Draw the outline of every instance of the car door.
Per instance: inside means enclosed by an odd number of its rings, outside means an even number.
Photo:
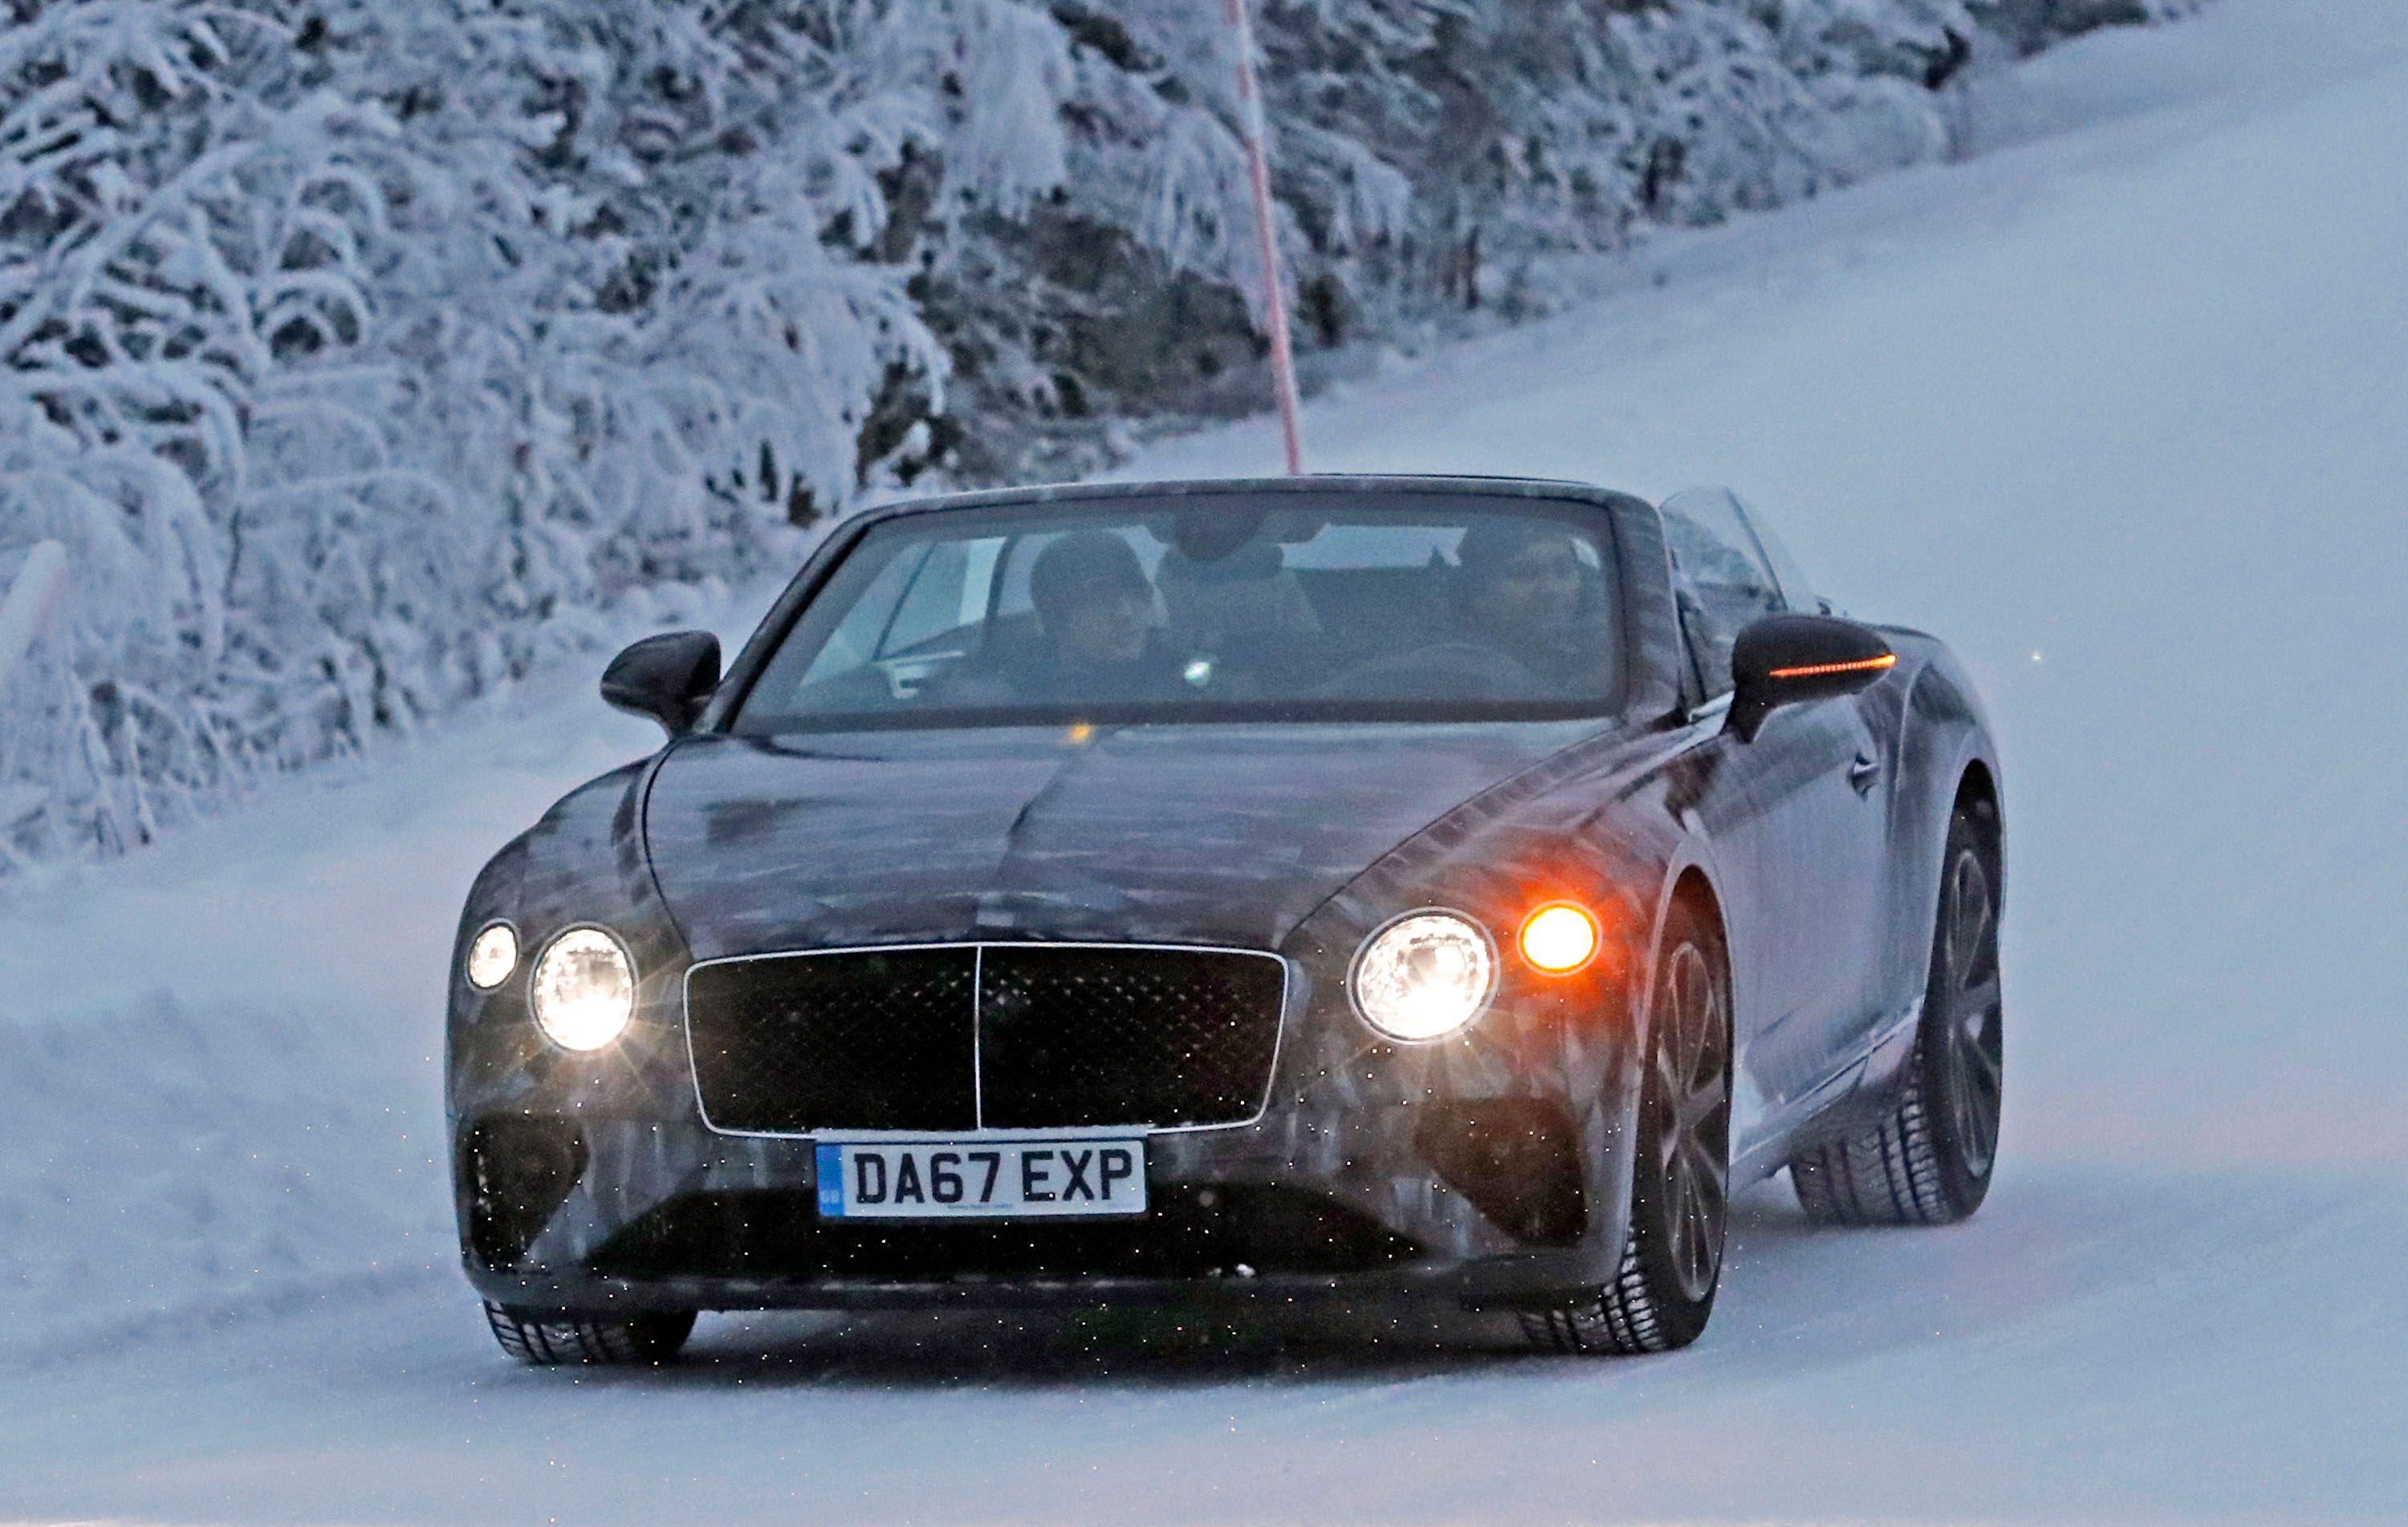
[[[1857,806],[1839,805],[1832,825],[1840,840],[1840,852],[1830,864],[1846,875],[1851,919],[1846,933],[1854,957],[1843,963],[1832,1006],[1831,1051],[1845,1059],[1869,1047],[1892,993],[1885,990],[1882,963],[1888,945],[1890,826],[1902,719],[1900,695],[1895,686],[1877,686],[1862,694],[1802,708],[1826,712],[1843,732],[1849,783]],[[1732,498],[1750,538],[1776,577],[1786,608],[1802,613],[1834,613],[1831,603],[1815,592],[1800,564],[1757,507]]]
[[[1803,1103],[1841,1070],[1860,1023],[1875,937],[1885,792],[1884,764],[1857,701],[1839,698],[1774,711],[1751,741],[1727,732],[1710,745],[1695,806],[1725,885],[1737,1010],[1742,1099],[1774,1114]],[[1684,633],[1698,693],[1710,708],[1728,701],[1731,645],[1747,622],[1789,607],[1783,589],[1735,498],[1719,489],[1681,494],[1663,508]]]

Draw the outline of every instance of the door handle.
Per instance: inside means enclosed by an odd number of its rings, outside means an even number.
[[[1869,753],[1859,751],[1848,772],[1849,782],[1859,795],[1868,795],[1880,777],[1881,765],[1878,760]]]

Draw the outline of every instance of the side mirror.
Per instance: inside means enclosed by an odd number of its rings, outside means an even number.
[[[692,728],[721,678],[721,649],[718,638],[710,633],[688,631],[648,637],[626,648],[608,665],[599,686],[602,699],[612,707],[657,720],[674,739]]]
[[[1734,695],[1728,722],[1745,739],[1752,741],[1767,715],[1784,705],[1856,693],[1877,681],[1898,664],[1897,655],[1876,632],[1854,621],[1826,615],[1785,614],[1765,617],[1745,627],[1737,637],[1732,655]]]

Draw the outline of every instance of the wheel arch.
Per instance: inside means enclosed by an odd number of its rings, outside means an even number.
[[[1600,1279],[1611,1278],[1626,1253],[1633,1203],[1633,1165],[1627,1143],[1637,1138],[1646,1056],[1654,1041],[1657,980],[1667,951],[1667,938],[1675,912],[1685,908],[1710,923],[1722,952],[1727,992],[1731,981],[1730,932],[1724,900],[1706,845],[1694,836],[1678,848],[1666,866],[1643,944],[1635,939],[1625,999],[1627,1042],[1622,1046],[1612,1074],[1610,1130],[1586,1151],[1584,1172],[1593,1211],[1586,1250],[1595,1258]],[[1735,1058],[1738,1035],[1729,1037]]]
[[[1952,812],[1968,809],[1982,823],[1993,859],[1992,869],[1996,880],[1992,892],[2003,907],[2005,845],[2003,806],[1994,768],[1985,757],[1975,755],[1965,763],[1957,784]]]
[[[1726,981],[1732,980],[1729,923],[1724,909],[1723,897],[1708,864],[1702,858],[1686,856],[1674,862],[1665,878],[1644,957],[1638,966],[1639,982],[1632,989],[1632,1005],[1638,1040],[1643,1046],[1650,1030],[1656,981],[1665,951],[1665,941],[1674,911],[1684,907],[1710,921],[1722,947]]]
[[[1902,1012],[1920,998],[1928,978],[1930,927],[1938,906],[1942,852],[1951,819],[1961,805],[1972,803],[1988,818],[1992,845],[2001,867],[2004,857],[2002,778],[1987,722],[1969,677],[1942,646],[1922,637],[1927,646],[1903,706],[1896,783],[1887,829],[1885,924],[1880,943],[1882,968],[1875,1009],[1884,1015]]]
[[[1684,869],[1675,878],[1665,907],[1667,924],[1671,911],[1678,908],[1686,908],[1710,922],[1724,946],[1724,958],[1728,962],[1728,932],[1719,895],[1701,866],[1691,864]]]
[[[1732,1043],[1735,1049],[1741,1038],[1737,1009],[1739,997],[1728,919],[1725,914],[1722,895],[1706,863],[1694,860],[1677,864],[1667,877],[1645,959],[1640,963],[1630,1000],[1634,1053],[1643,1055],[1653,1037],[1655,995],[1671,919],[1677,910],[1687,909],[1710,924],[1720,949],[1727,999],[1731,1003]],[[1629,1102],[1635,1111],[1635,1096]]]

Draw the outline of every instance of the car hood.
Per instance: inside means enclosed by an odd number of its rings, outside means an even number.
[[[1598,721],[1464,725],[1242,725],[894,732],[766,738],[701,735],[674,747],[651,782],[644,819],[651,863],[667,906],[696,959],[788,949],[995,937],[1181,942],[1277,948],[1302,919],[1390,849],[1471,797],[1600,729]]]

